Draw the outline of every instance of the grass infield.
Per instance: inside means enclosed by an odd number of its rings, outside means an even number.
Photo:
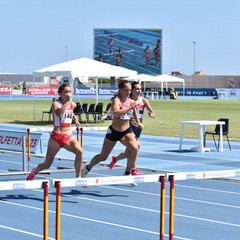
[[[219,118],[229,118],[230,126],[229,136],[231,141],[240,141],[239,130],[240,125],[239,100],[180,100],[178,101],[170,100],[150,101],[150,103],[154,110],[157,116],[155,119],[149,118],[146,111],[145,113],[143,134],[165,136],[180,137],[180,121],[191,120],[216,120]],[[24,124],[36,126],[43,126],[50,127],[53,125],[48,122],[48,116],[44,115],[44,120],[42,123],[42,112],[50,110],[51,100],[36,100],[32,101],[26,100],[12,101],[6,100],[8,101],[1,101],[0,109],[1,113],[0,118],[0,123],[7,123]],[[192,138],[198,138],[198,127],[189,125],[185,129],[185,137]],[[88,126],[108,126],[111,122],[106,120],[103,124],[102,122],[88,124]],[[87,102],[88,103],[95,103],[94,99],[89,100],[81,100],[81,103]],[[109,101],[107,100],[99,100],[104,103],[104,109]],[[207,126],[207,130],[213,130],[214,126]],[[82,126],[87,126],[86,122],[82,122]]]

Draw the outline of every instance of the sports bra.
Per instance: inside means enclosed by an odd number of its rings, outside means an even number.
[[[119,117],[114,116],[114,119],[116,119],[129,120],[133,118],[133,109],[130,110],[124,114],[123,114]],[[118,97],[116,98],[119,98],[120,102],[120,109],[122,109],[130,107],[132,104],[132,100],[130,98],[126,99],[129,100],[128,103],[122,102],[122,100]]]
[[[71,125],[74,113],[73,114],[74,107],[73,109],[73,104],[71,101],[69,105],[66,109],[61,118],[59,118],[54,112],[53,117],[53,122],[54,126],[59,127],[70,127]],[[57,101],[61,108],[63,104],[58,100]]]

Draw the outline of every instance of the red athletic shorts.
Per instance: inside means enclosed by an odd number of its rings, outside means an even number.
[[[69,142],[73,135],[72,132],[64,133],[53,131],[51,134],[51,139],[58,143],[61,146],[59,147],[64,147],[64,145],[68,142]]]

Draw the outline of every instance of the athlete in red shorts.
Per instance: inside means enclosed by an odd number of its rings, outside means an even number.
[[[56,155],[62,147],[63,148],[73,153],[76,155],[74,164],[76,175],[76,177],[81,177],[81,173],[83,154],[83,150],[79,142],[74,138],[72,134],[71,129],[72,120],[74,120],[78,128],[80,124],[75,117],[73,111],[77,104],[71,101],[70,102],[71,92],[71,87],[65,83],[60,86],[58,91],[60,98],[52,103],[53,115],[53,122],[54,128],[49,140],[48,145],[45,162],[40,163],[35,169],[34,167],[29,175],[28,174],[27,180],[33,180],[38,173],[43,170],[50,168],[53,162]]]

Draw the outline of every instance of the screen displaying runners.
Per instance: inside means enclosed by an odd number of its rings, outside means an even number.
[[[153,74],[162,74],[162,29],[94,29],[94,59],[103,62],[137,71],[138,73]]]

